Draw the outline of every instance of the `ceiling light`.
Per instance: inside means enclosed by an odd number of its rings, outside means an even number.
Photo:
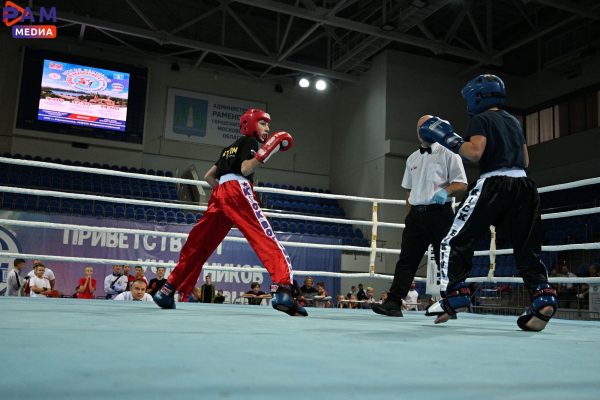
[[[326,89],[327,88],[327,84],[324,80],[320,79],[316,82],[315,87],[316,89],[320,91],[322,91]]]
[[[299,86],[303,88],[309,87],[310,83],[309,79],[303,78],[299,80]]]

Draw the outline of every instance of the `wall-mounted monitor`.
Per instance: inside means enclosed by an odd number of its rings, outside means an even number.
[[[24,55],[16,127],[22,129],[50,132],[87,138],[104,139],[119,142],[141,144],[143,140],[143,134],[147,81],[147,69],[108,61],[27,48]]]

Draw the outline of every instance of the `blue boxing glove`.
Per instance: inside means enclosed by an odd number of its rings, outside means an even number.
[[[431,117],[422,124],[419,128],[419,135],[424,142],[432,143],[436,142],[457,154],[458,154],[460,148],[464,142],[464,139],[455,133],[452,126],[449,122],[438,117]]]
[[[434,195],[431,199],[433,203],[442,205],[446,203],[446,201],[448,198],[448,192],[444,189],[442,189],[437,192]]]

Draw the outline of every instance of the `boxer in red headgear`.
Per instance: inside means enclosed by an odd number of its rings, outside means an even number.
[[[222,150],[218,160],[207,172],[204,178],[213,188],[206,212],[190,233],[186,242],[181,251],[179,261],[161,290],[154,295],[154,300],[161,308],[175,308],[175,291],[182,292],[185,299],[198,280],[203,265],[234,225],[242,232],[270,274],[273,285],[273,307],[290,315],[307,316],[306,310],[294,300],[292,288],[292,268],[289,257],[283,247],[278,241],[270,224],[263,213],[256,199],[252,184],[254,171],[278,151],[287,151],[292,147],[293,139],[289,133],[281,131],[275,133],[269,137],[269,124],[271,119],[268,113],[259,109],[249,109],[240,117],[240,131],[243,135],[231,145]]]

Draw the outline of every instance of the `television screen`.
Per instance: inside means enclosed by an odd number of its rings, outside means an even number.
[[[51,60],[44,60],[38,116],[38,120],[110,129],[124,131],[126,124],[128,92],[129,88],[129,73],[120,72]]]
[[[45,131],[90,138],[96,138],[131,143],[142,143],[147,79],[147,69],[121,64],[40,50],[26,49],[24,60],[17,123],[17,128]]]

